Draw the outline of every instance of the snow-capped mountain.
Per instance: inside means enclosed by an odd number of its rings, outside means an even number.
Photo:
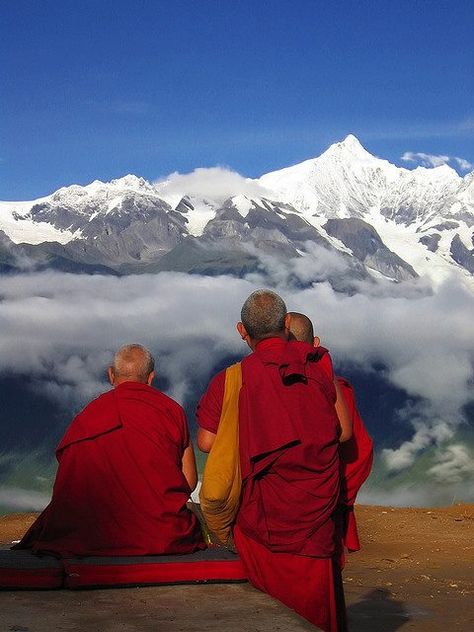
[[[326,219],[360,218],[372,226],[387,246],[410,264],[420,274],[443,276],[449,273],[449,267],[444,264],[454,262],[474,273],[473,229],[474,223],[474,172],[462,178],[447,165],[429,169],[422,167],[411,170],[400,168],[367,152],[354,136],[350,135],[343,141],[333,145],[319,157],[285,169],[264,175],[257,181],[263,186],[274,191],[278,199],[290,203],[313,225],[323,228]]]
[[[51,195],[31,202],[0,202],[0,267],[5,271],[35,267],[55,267],[72,270],[122,273],[171,269],[195,272],[241,274],[261,267],[264,255],[285,259],[303,256],[313,244],[341,255],[349,266],[353,278],[380,275],[399,281],[427,274],[436,282],[455,271],[470,278],[474,271],[474,172],[462,178],[450,167],[403,169],[372,155],[351,135],[330,147],[321,156],[247,182],[258,195],[229,194],[228,198],[179,191],[167,181],[154,184],[132,175],[105,183],[96,181],[85,187],[75,185],[60,189]]]

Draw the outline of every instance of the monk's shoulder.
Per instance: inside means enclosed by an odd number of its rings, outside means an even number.
[[[209,388],[215,389],[215,390],[223,392],[226,376],[227,369],[231,367],[226,367],[213,376],[209,384]],[[233,366],[235,365],[230,365]]]
[[[90,439],[111,431],[119,427],[121,423],[112,391],[109,391],[92,400],[72,421],[65,433],[56,449],[57,455],[70,445],[79,443],[87,439]]]
[[[224,392],[225,381],[227,368],[224,368],[212,377],[205,392],[201,398],[197,408],[202,407],[207,399],[212,399],[221,402],[223,398]]]
[[[156,388],[150,387],[151,390],[156,401],[160,406],[164,408],[171,414],[176,417],[180,418],[185,417],[185,412],[182,406],[176,401],[172,398]]]
[[[115,402],[114,398],[113,389],[112,389],[99,395],[94,399],[87,404],[76,416],[73,421],[80,419],[84,416],[95,415],[109,411],[111,408],[115,408]]]

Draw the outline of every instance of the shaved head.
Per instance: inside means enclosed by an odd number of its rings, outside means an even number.
[[[287,308],[282,298],[277,294],[270,290],[262,289],[254,292],[248,297],[243,306],[241,312],[241,320],[249,336],[256,341],[279,334],[285,330],[285,320],[287,313]]]
[[[154,359],[148,349],[138,344],[131,344],[121,347],[115,354],[113,364],[111,368],[115,379],[122,381],[134,381],[143,383],[147,383],[149,376],[154,370]]]
[[[296,340],[313,345],[314,335],[313,325],[310,319],[304,314],[296,312],[290,312],[291,317],[290,330]]]

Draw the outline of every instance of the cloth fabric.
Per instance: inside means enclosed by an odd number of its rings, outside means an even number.
[[[57,589],[65,587],[70,589],[109,586],[126,586],[220,582],[246,582],[246,574],[239,557],[223,547],[214,547],[183,555],[164,555],[105,557],[85,557],[61,559],[46,555],[37,555],[28,550],[0,550],[0,589]]]
[[[187,553],[205,547],[197,519],[186,506],[191,491],[182,471],[182,456],[190,441],[184,411],[175,401],[148,385],[134,382],[124,382],[92,402],[74,419],[57,448],[56,454],[59,464],[51,502],[23,538],[17,548],[32,548],[33,552],[49,552],[61,557],[94,555],[101,556]]]
[[[240,363],[236,363],[226,370],[225,385],[221,417],[216,437],[205,466],[202,484],[199,495],[201,510],[203,514],[208,528],[221,544],[226,544],[230,535],[230,531],[239,507],[241,487],[241,479],[239,445],[239,412],[238,408],[239,396],[242,383],[242,372]]]
[[[321,558],[283,553],[275,553],[244,534],[236,524],[234,531],[234,540],[247,576],[255,587],[277,599],[325,632],[343,632],[346,628],[346,619],[343,586],[339,567],[332,558]]]
[[[63,565],[60,560],[46,556],[37,556],[32,554],[31,551],[22,550],[16,551],[0,549],[0,589],[53,589],[62,587],[64,575]]]
[[[373,443],[366,429],[357,407],[353,387],[348,380],[340,376],[335,377],[329,352],[323,347],[319,347],[319,366],[331,380],[336,379],[347,406],[350,417],[352,421],[353,433],[351,439],[340,444],[339,451],[341,470],[341,491],[339,505],[336,515],[336,526],[338,533],[339,558],[342,569],[345,563],[344,547],[351,551],[357,551],[361,549],[357,528],[354,506],[357,494],[370,473],[373,461]]]
[[[242,496],[234,533],[237,548],[252,583],[285,603],[317,625],[323,620],[331,621],[335,599],[334,577],[329,570],[335,550],[335,529],[333,517],[339,494],[338,422],[334,406],[336,395],[333,382],[319,366],[320,351],[304,343],[271,338],[260,342],[253,353],[242,361],[243,382],[239,400],[240,449],[242,482]],[[216,433],[222,405],[222,374],[218,374],[200,401],[197,414],[199,426]],[[283,598],[276,585],[287,587],[287,597]],[[324,629],[334,631],[338,629],[330,622]],[[313,603],[312,607],[301,605],[306,601]],[[287,563],[280,574],[282,559]],[[257,569],[258,560],[264,560]]]
[[[339,515],[341,522],[340,526],[343,544],[350,552],[360,550],[360,545],[354,511],[354,504],[358,492],[370,473],[373,461],[373,442],[366,429],[356,405],[354,390],[351,384],[344,377],[336,377],[342,393],[345,399],[353,425],[353,435],[349,440],[341,444],[339,449],[341,466],[341,493],[340,497],[341,511]]]
[[[225,384],[226,368],[215,375],[208,386],[208,388],[199,401],[196,414],[199,426],[204,429],[216,434],[218,428],[221,415]],[[327,349],[321,346],[315,348],[307,345],[307,352],[310,352],[312,357],[319,362],[319,369],[323,371],[331,381],[334,380],[334,375],[331,357]],[[298,345],[305,344],[293,340],[290,344]],[[260,348],[264,341],[258,345]]]
[[[333,366],[331,357],[329,351],[325,348],[321,346],[316,348],[317,353],[317,357],[319,364],[320,369],[324,372],[331,381],[335,379]]]
[[[89,557],[63,560],[66,576],[65,581],[66,587],[72,589],[107,586],[129,586],[171,584],[244,582],[246,578],[245,570],[238,556],[223,547],[207,549],[184,555],[164,555],[113,557]]]

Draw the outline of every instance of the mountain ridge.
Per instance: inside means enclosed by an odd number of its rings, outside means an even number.
[[[161,268],[159,262],[163,256],[185,272],[196,269],[195,264],[187,271],[185,246],[192,238],[201,244],[200,253],[213,249],[212,259],[218,260],[219,245],[225,263],[227,253],[231,266],[216,264],[214,274],[223,269],[240,276],[248,271],[248,245],[253,246],[282,260],[306,255],[308,242],[349,257],[370,276],[376,273],[398,282],[426,274],[436,284],[451,274],[460,274],[470,279],[474,272],[474,172],[461,177],[447,164],[432,168],[418,167],[412,170],[396,166],[369,153],[352,134],[345,139],[332,145],[318,157],[253,179],[242,179],[244,192],[230,190],[226,198],[179,191],[168,179],[155,184],[132,174],[106,182],[96,180],[85,186],[74,185],[60,188],[51,195],[29,202],[0,202],[0,229],[5,234],[0,243],[0,260],[5,261],[9,271],[22,268],[15,261],[30,262],[33,269],[57,265],[84,270],[124,274]],[[206,264],[207,274],[214,270]]]

